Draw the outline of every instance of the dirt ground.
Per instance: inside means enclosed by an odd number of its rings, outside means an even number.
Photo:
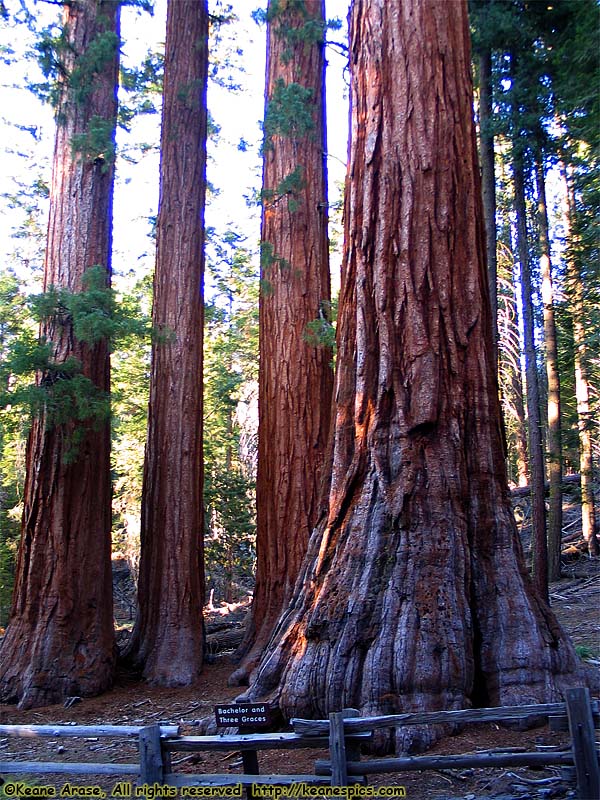
[[[22,712],[12,706],[0,705],[0,724],[119,724],[140,725],[160,722],[180,725],[182,734],[197,735],[200,721],[213,714],[214,706],[234,697],[239,690],[227,687],[227,679],[232,670],[230,655],[224,652],[206,667],[202,680],[198,685],[183,689],[152,688],[124,673],[119,674],[113,689],[100,697],[82,700],[68,708],[58,705]],[[488,797],[497,800],[557,799],[575,797],[574,776],[564,769],[547,767],[535,770],[517,768],[444,770],[369,777],[369,786],[404,786],[409,800],[477,800]],[[587,558],[582,552],[582,542],[572,533],[563,546],[564,577],[551,586],[551,601],[560,621],[569,632],[580,653],[596,670],[600,665],[600,560]],[[86,739],[0,738],[0,761],[15,759],[27,761],[111,761],[121,763],[137,761],[135,742],[90,737]],[[427,754],[446,754],[486,751],[512,751],[562,749],[568,747],[568,734],[551,732],[547,727],[518,732],[495,725],[469,725],[460,733],[437,743]],[[327,758],[327,751],[303,750],[259,752],[261,774],[314,773],[314,759]],[[173,768],[175,772],[240,773],[242,768],[239,752],[225,753],[173,754]],[[100,785],[109,797],[118,779],[105,777],[31,776],[30,783],[56,786],[60,790],[67,781],[80,785]]]

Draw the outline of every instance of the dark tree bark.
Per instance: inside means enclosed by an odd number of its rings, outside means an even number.
[[[328,515],[315,531],[289,608],[281,617],[246,697],[276,696],[285,715],[323,715],[349,706],[365,714],[543,700],[556,696],[562,683],[577,679],[576,655],[547,605],[533,589],[525,569],[508,494],[485,258],[485,240],[474,128],[466,3],[424,0],[389,3],[355,0],[351,13],[352,142],[346,195],[345,254],[339,321],[333,466]],[[433,732],[396,730],[396,749],[416,748],[432,738]]]
[[[323,460],[329,432],[332,387],[331,348],[316,345],[309,324],[328,319],[330,298],[327,223],[327,183],[325,153],[324,90],[324,3],[320,0],[307,0],[299,4],[269,3],[268,28],[262,235],[263,248],[260,314],[259,427],[257,491],[257,573],[250,624],[239,654],[246,654],[238,670],[231,676],[230,683],[245,683],[270,636],[274,622],[289,599],[307,547],[309,536],[318,518]],[[299,98],[300,109],[284,106],[293,95]],[[288,191],[285,181],[292,175],[297,175]]]
[[[62,701],[68,695],[94,696],[107,688],[112,681],[115,657],[114,648],[110,546],[111,514],[110,442],[109,422],[97,425],[74,422],[52,427],[45,411],[33,421],[27,445],[23,519],[11,618],[2,646],[0,672],[0,698],[26,708]],[[118,60],[119,4],[107,1],[83,0],[65,6],[63,21],[68,44],[61,55],[65,74],[60,87],[50,200],[50,212],[44,274],[44,289],[54,286],[76,292],[83,290],[83,276],[88,268],[100,266],[106,270],[106,283],[110,282],[114,166],[107,153],[90,152],[88,145],[73,147],[77,137],[82,141],[93,125],[103,124],[109,151],[114,138]],[[52,345],[52,358],[59,364],[73,357],[81,363],[83,374],[105,393],[109,391],[109,352],[105,340],[91,347],[77,340],[69,323],[50,320],[42,325],[41,333]],[[106,57],[86,70],[86,52],[100,37],[106,45]]]
[[[567,284],[571,302],[573,325],[575,377],[579,439],[582,511],[582,535],[587,544],[589,555],[596,556],[600,554],[600,545],[597,532],[593,484],[592,417],[589,404],[588,353],[585,328],[584,297],[584,287],[577,256],[576,204],[574,187],[568,173],[567,167],[563,165],[562,170],[567,202],[567,213],[566,217],[568,250],[567,251]]]
[[[205,169],[206,165],[206,103],[208,14],[205,0],[170,0],[167,9],[167,21],[156,269],[154,281],[153,325],[163,336],[153,345],[149,414],[142,501],[140,570],[138,586],[139,610],[128,655],[143,668],[143,675],[152,683],[164,685],[187,685],[197,678],[202,668],[203,540],[202,499],[202,375]]]
[[[562,505],[562,447],[560,395],[560,382],[558,358],[558,345],[554,311],[554,299],[546,193],[545,169],[541,150],[539,148],[535,164],[538,210],[538,221],[540,252],[540,266],[542,281],[542,291],[545,357],[548,387],[547,416],[548,432],[547,436],[548,474],[550,486],[548,524],[548,580],[553,582],[561,578],[561,551],[563,518]]]

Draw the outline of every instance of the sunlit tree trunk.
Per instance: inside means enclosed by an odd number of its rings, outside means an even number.
[[[554,310],[554,300],[547,205],[546,200],[546,183],[543,157],[540,151],[535,164],[538,210],[538,224],[539,232],[545,353],[548,393],[547,411],[548,419],[548,474],[550,489],[549,493],[548,536],[548,580],[553,581],[558,580],[561,574],[562,510],[562,460],[560,390],[557,337]]]
[[[153,324],[159,335],[153,347],[148,429],[143,484],[141,523],[141,555],[138,587],[139,609],[129,655],[143,670],[144,677],[158,685],[187,685],[198,677],[202,667],[203,539],[202,491],[202,353],[204,252],[203,254],[207,116],[206,105],[208,14],[205,0],[168,0],[161,148],[160,191],[157,230],[157,256],[154,283]]]
[[[32,424],[27,447],[22,528],[11,617],[0,655],[0,698],[27,708],[61,701],[69,695],[89,696],[100,693],[111,684],[115,659],[113,625],[110,544],[111,516],[110,432],[108,422],[99,424],[71,422],[52,427],[44,411]],[[59,53],[62,63],[50,200],[50,212],[44,272],[44,289],[53,286],[81,292],[85,271],[94,266],[105,269],[107,286],[110,281],[114,160],[109,153],[114,149],[119,37],[119,3],[91,0],[65,4],[63,22],[67,45]],[[81,363],[82,373],[103,391],[109,392],[109,350],[105,340],[91,347],[78,341],[68,320],[44,322],[41,333],[52,345],[52,358],[59,364],[73,357]],[[102,41],[101,56],[86,60],[88,49]],[[95,150],[91,129],[102,133],[102,151]]]
[[[523,386],[521,370],[521,346],[518,319],[518,300],[513,275],[513,258],[512,247],[502,246],[500,251],[505,253],[505,259],[499,259],[498,280],[498,352],[499,374],[502,390],[502,403],[509,442],[515,448],[516,456],[517,482],[519,486],[529,486],[529,478],[526,421],[523,398]]]
[[[245,639],[238,653],[245,656],[230,683],[245,683],[270,636],[274,622],[290,597],[313,527],[318,519],[323,460],[329,429],[332,386],[331,349],[317,341],[320,327],[328,325],[330,298],[327,223],[328,214],[325,151],[324,90],[324,3],[320,0],[308,0],[292,4],[270,2],[268,9],[267,71],[263,189],[262,247],[260,317],[259,426],[257,493],[257,572],[251,616]]]
[[[275,696],[286,715],[323,715],[349,706],[366,714],[547,700],[557,696],[562,682],[576,679],[576,654],[546,604],[533,588],[525,569],[508,493],[488,289],[481,197],[474,129],[466,1],[413,0],[397,3],[356,0],[351,8],[351,73],[352,141],[346,196],[345,251],[338,331],[333,468],[327,519],[315,531],[289,609],[281,617],[246,697]],[[396,749],[415,749],[431,740],[434,731],[395,730]]]
[[[592,423],[589,401],[589,386],[587,364],[588,358],[585,329],[584,298],[584,288],[578,263],[577,246],[575,194],[573,184],[568,174],[567,167],[563,165],[562,170],[567,202],[567,279],[573,323],[576,398],[579,435],[582,509],[582,533],[590,555],[600,555],[600,549],[596,520],[593,487],[593,464],[591,427]]]

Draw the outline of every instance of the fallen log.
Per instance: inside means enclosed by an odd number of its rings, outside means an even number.
[[[206,650],[208,654],[213,655],[223,651],[237,648],[242,641],[244,634],[244,629],[240,627],[232,630],[219,631],[206,637]]]
[[[523,486],[511,490],[511,497],[515,498],[528,497],[531,493],[531,486]],[[567,475],[563,477],[561,485],[569,487],[567,486],[574,484],[580,484],[581,477],[580,474],[573,474],[571,475]],[[550,487],[549,482],[545,482],[545,491],[548,492]]]

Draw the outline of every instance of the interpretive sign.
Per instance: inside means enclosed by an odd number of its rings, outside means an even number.
[[[267,727],[271,724],[270,708],[265,704],[223,704],[215,706],[216,727],[225,727],[256,728]]]

